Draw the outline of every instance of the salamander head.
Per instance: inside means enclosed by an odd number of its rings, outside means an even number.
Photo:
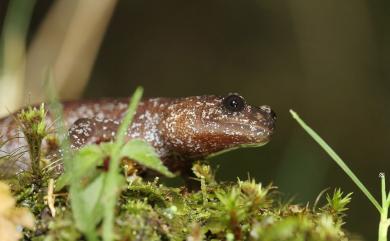
[[[222,152],[242,147],[251,146],[260,146],[266,144],[270,139],[275,127],[276,116],[269,106],[262,106],[258,107],[247,104],[245,100],[238,94],[230,94],[226,96],[200,96],[183,98],[173,102],[168,108],[165,123],[166,142],[179,154],[194,158],[202,158]]]

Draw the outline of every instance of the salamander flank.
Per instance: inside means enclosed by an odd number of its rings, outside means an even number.
[[[187,172],[193,161],[203,159],[211,155],[245,146],[260,146],[266,144],[270,139],[274,131],[276,116],[269,106],[255,106],[247,104],[243,97],[237,94],[229,94],[225,96],[208,95],[177,98],[152,98],[143,100],[139,105],[133,121],[127,132],[127,140],[134,139],[143,139],[152,145],[161,159],[171,171]],[[67,127],[72,149],[77,149],[88,144],[106,142],[113,140],[120,123],[128,108],[128,98],[121,99],[106,99],[86,101],[75,101],[63,102],[64,110],[64,120]],[[22,147],[26,144],[24,138],[12,138],[22,135],[13,116],[11,115],[0,120],[0,143],[6,142],[0,148],[0,156]],[[20,157],[17,164],[13,163],[0,163],[1,170],[7,170],[7,177],[29,168],[28,156],[24,155]],[[48,112],[47,126],[53,126],[53,117]],[[44,144],[42,148],[47,148],[48,144]],[[9,165],[15,165],[11,169]]]

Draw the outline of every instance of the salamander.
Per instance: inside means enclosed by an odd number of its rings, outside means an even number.
[[[139,103],[132,123],[127,130],[126,139],[143,139],[153,146],[164,164],[173,172],[185,172],[194,160],[200,160],[219,153],[245,146],[260,146],[265,144],[270,140],[275,128],[276,115],[268,105],[258,106],[248,105],[243,97],[235,93],[224,96],[207,95],[176,98],[153,98],[145,99]],[[113,140],[120,123],[128,108],[129,97],[121,99],[110,99],[75,101],[63,102],[64,118],[72,148],[77,149],[87,144],[105,142]],[[17,136],[24,136],[20,131],[13,115],[0,119],[0,144],[0,156],[22,149],[26,144],[24,138],[13,138]],[[19,157],[16,163],[0,163],[1,172],[11,175],[29,168],[29,159],[24,155]],[[53,126],[53,118],[49,112],[46,121],[48,126]]]

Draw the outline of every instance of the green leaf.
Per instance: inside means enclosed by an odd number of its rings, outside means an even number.
[[[84,188],[79,180],[73,180],[70,187],[71,203],[73,215],[75,221],[76,227],[86,235],[88,240],[97,240],[96,235],[95,229],[97,224],[102,220],[104,210],[103,208],[103,204],[101,200],[103,192],[103,184],[106,176],[102,174],[93,180],[88,186]]]
[[[85,211],[89,219],[88,222],[89,222],[94,225],[95,225],[102,220],[103,214],[103,206],[101,200],[105,175],[99,175],[92,183],[88,185],[82,193],[81,193],[83,201],[85,204]]]
[[[131,140],[124,145],[121,150],[121,157],[127,157],[138,162],[140,164],[146,167],[156,171],[168,177],[174,177],[174,174],[169,171],[167,167],[163,165],[157,154],[152,146],[143,140],[135,139],[136,140]]]
[[[110,199],[115,198],[117,197],[118,193],[125,182],[125,180],[124,176],[120,173],[118,171],[118,173],[109,180],[108,181],[108,177],[107,173],[104,173],[104,177],[105,177],[103,185],[104,184],[108,182],[112,182],[113,187],[113,191],[111,192],[102,191],[104,192],[101,196],[101,201],[104,207],[106,206],[106,204]]]
[[[90,218],[86,208],[87,208],[88,204],[83,197],[82,190],[81,186],[72,184],[69,191],[71,198],[71,203],[72,211],[76,227],[81,231],[87,236],[91,237],[96,236],[95,232],[94,231],[94,225]]]
[[[90,170],[94,170],[99,160],[102,160],[104,156],[102,150],[96,145],[89,145],[82,148],[73,156],[72,160],[68,160],[72,163],[68,166],[71,167],[65,173],[61,175],[57,181],[56,186],[56,190],[61,190],[64,186],[69,185],[72,179],[76,181],[80,181],[81,177],[85,176],[86,173],[91,174]]]
[[[57,179],[56,184],[55,191],[58,191],[65,187],[66,185],[70,184],[71,174],[70,175],[67,171],[66,173],[64,173]]]

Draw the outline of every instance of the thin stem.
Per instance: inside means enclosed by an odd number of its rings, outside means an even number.
[[[390,190],[387,196],[387,202],[386,200],[387,204],[385,205],[390,206]]]
[[[384,173],[380,173],[381,182],[381,186],[382,200],[382,208],[385,208],[387,202],[386,189],[385,175]]]
[[[29,146],[31,162],[32,171],[35,178],[39,180],[41,177],[41,170],[40,166],[41,154],[41,144],[42,140],[41,139],[37,140],[33,137],[30,141]]]
[[[378,241],[387,241],[387,234],[389,226],[388,214],[388,210],[389,206],[387,201],[388,197],[386,195],[386,187],[385,174],[383,173],[380,174],[381,181],[382,201],[382,209],[381,216],[378,233]]]
[[[125,137],[127,133],[127,130],[132,122],[134,116],[136,112],[137,107],[142,97],[143,92],[143,88],[142,87],[138,87],[134,93],[131,99],[129,106],[128,112],[122,121],[121,125],[119,127],[116,138],[116,145],[120,147],[124,144],[125,140]]]
[[[352,180],[366,196],[381,214],[382,208],[378,202],[372,195],[364,185],[352,171],[339,156],[316,132],[312,129],[299,117],[297,113],[292,110],[290,110],[290,112],[292,116],[311,137],[323,148],[341,168]]]
[[[130,102],[128,111],[121,124],[117,132],[117,136],[111,155],[111,159],[108,172],[104,182],[104,192],[107,198],[105,208],[104,214],[103,229],[103,241],[111,241],[114,239],[114,235],[113,231],[115,210],[116,198],[118,187],[118,179],[119,181],[118,173],[120,158],[120,150],[124,143],[127,131],[131,123],[136,112],[137,107],[140,100],[142,96],[143,90],[141,87],[138,87],[132,97]]]

